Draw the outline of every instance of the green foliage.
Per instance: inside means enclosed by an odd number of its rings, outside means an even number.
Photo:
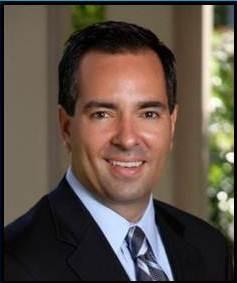
[[[76,30],[80,30],[89,25],[95,23],[103,21],[105,17],[105,6],[101,5],[76,5],[78,6],[73,6],[72,13],[72,21],[73,29]]]
[[[227,15],[228,5],[215,5],[214,10],[215,15],[214,22],[215,27],[224,26],[226,24],[227,20]]]
[[[231,242],[233,242],[234,234],[234,182],[233,178],[234,170],[234,129],[233,122],[234,108],[233,95],[234,91],[233,86],[233,71],[234,37],[232,30],[222,29],[218,29],[214,31],[213,38],[212,67],[212,83],[211,106],[211,112],[209,120],[209,135],[210,163],[208,175],[208,181],[209,185],[208,190],[208,194],[210,202],[210,219],[212,223],[218,227],[229,240]]]

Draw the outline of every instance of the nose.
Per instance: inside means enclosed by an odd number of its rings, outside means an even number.
[[[128,150],[139,144],[139,138],[133,122],[131,118],[124,118],[119,121],[116,126],[116,130],[115,133],[112,138],[112,144],[118,147],[123,150]]]

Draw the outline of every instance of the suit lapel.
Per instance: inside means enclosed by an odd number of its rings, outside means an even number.
[[[162,240],[164,244],[166,251],[171,267],[175,281],[182,281],[203,280],[205,272],[205,267],[204,262],[198,250],[188,242],[185,238],[185,227],[164,209],[163,204],[160,206],[156,201],[156,220],[158,225]]]
[[[91,225],[88,229],[80,244],[75,252],[68,260],[69,265],[70,265],[82,280],[87,281],[130,281],[119,261],[109,245],[107,241],[101,233],[102,232],[98,233],[97,227]]]
[[[49,199],[53,214],[58,238],[61,241],[65,244],[74,245],[74,252],[70,254],[66,261],[71,270],[77,275],[80,280],[87,281],[129,281],[129,279],[118,259],[101,231],[85,207],[74,193],[65,179],[63,179],[57,189],[49,195]]]

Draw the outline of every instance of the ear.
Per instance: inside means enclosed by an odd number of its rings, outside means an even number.
[[[176,123],[178,112],[178,105],[176,104],[174,109],[171,115],[170,114],[171,118],[171,139],[170,150],[172,150],[173,146],[173,142],[175,130]]]
[[[60,104],[58,107],[58,115],[60,130],[64,145],[68,150],[70,153],[71,149],[71,122],[72,118],[65,110]]]

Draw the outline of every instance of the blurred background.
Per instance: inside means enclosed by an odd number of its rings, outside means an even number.
[[[91,23],[107,20],[121,20],[136,23],[151,29],[176,53],[177,65],[179,117],[178,117],[174,149],[168,160],[162,179],[154,194],[158,198],[206,220],[220,229],[232,244],[234,237],[234,200],[233,169],[234,161],[233,138],[233,74],[234,40],[233,22],[234,18],[234,5],[101,5],[18,5],[4,5],[4,65],[5,71],[4,84],[4,220],[7,224],[28,210],[41,197],[52,190],[66,171],[69,161],[60,137],[57,118],[57,97],[58,93],[57,68],[63,49],[64,43],[72,31],[80,29]]]

